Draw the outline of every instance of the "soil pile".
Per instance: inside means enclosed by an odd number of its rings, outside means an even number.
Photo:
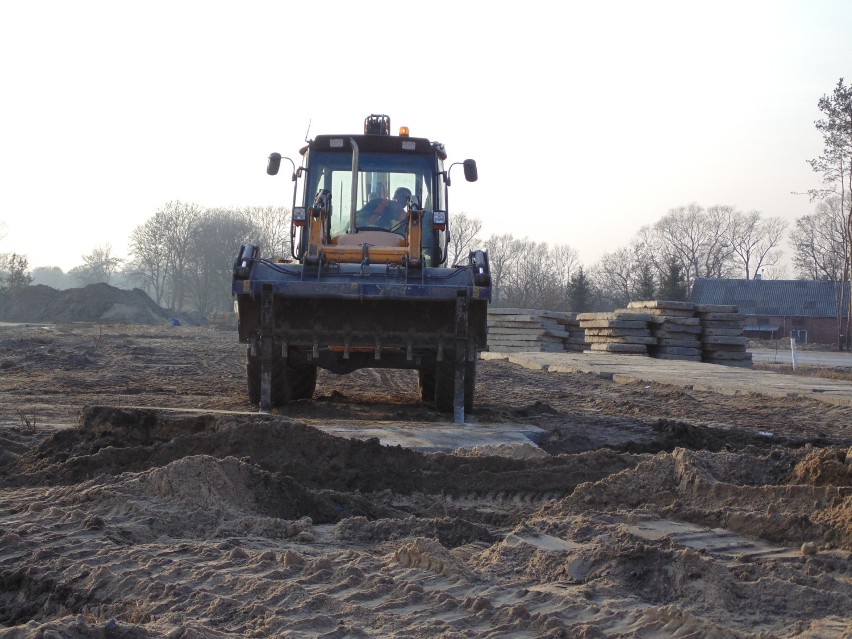
[[[0,295],[0,322],[31,322],[54,323],[86,322],[116,324],[162,325],[171,322],[172,314],[159,306],[142,290],[137,288],[130,290],[120,289],[104,283],[99,283],[80,288],[58,290],[42,285],[30,286]]]

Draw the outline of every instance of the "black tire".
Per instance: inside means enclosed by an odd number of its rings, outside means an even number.
[[[455,384],[455,359],[446,358],[438,363],[435,390],[435,407],[442,412],[454,412]],[[464,412],[469,414],[473,410],[476,380],[476,360],[466,362],[465,369]]]
[[[271,407],[286,405],[290,400],[290,386],[283,359],[279,357],[273,357],[273,366],[271,384]],[[261,359],[260,355],[251,356],[251,347],[247,347],[246,367],[249,402],[256,405],[260,403],[261,387]]]
[[[420,400],[434,405],[435,399],[435,383],[436,379],[434,365],[426,369],[420,369],[418,372],[418,388]]]
[[[313,365],[309,365],[297,368],[289,368],[288,371],[289,382],[291,391],[291,401],[310,399],[312,398],[316,388],[317,378],[317,366]]]

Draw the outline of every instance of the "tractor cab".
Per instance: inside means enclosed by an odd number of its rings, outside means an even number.
[[[389,116],[373,114],[365,118],[363,135],[319,135],[301,150],[302,164],[293,176],[295,182],[291,237],[293,257],[303,263],[331,264],[336,263],[382,263],[418,267],[443,265],[446,260],[447,230],[447,188],[450,179],[443,165],[446,155],[443,145],[424,138],[410,137],[408,127],[401,127],[397,135],[391,135]],[[465,160],[465,176],[470,181],[476,180],[476,168],[474,160]],[[271,154],[267,173],[277,174],[281,158],[280,154]]]

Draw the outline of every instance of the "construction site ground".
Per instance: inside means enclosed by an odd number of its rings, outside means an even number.
[[[478,365],[477,398],[463,426],[417,400],[416,372],[369,369],[341,377],[321,372],[315,397],[262,415],[246,401],[244,351],[234,330],[208,327],[49,324],[0,326],[0,637],[669,637],[851,637],[852,626],[852,381],[762,370],[788,365],[755,358],[759,370],[601,353],[486,353]]]
[[[730,366],[689,361],[603,353],[483,353],[485,359],[504,359],[529,369],[560,373],[583,373],[597,375],[621,384],[651,382],[681,387],[695,391],[707,391],[727,395],[745,395],[758,399],[762,396],[771,397],[807,397],[831,404],[852,406],[852,353],[808,353],[796,355],[796,366],[810,367],[819,366],[822,359],[833,369],[847,369],[846,379],[777,373],[771,370],[772,365],[792,368],[792,356],[785,353],[758,351],[753,359],[764,368]]]

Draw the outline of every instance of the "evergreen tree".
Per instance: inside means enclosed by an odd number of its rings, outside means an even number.
[[[574,312],[584,312],[589,310],[592,296],[591,285],[581,265],[570,278],[569,291],[569,309]]]
[[[641,268],[637,284],[636,296],[638,300],[651,300],[655,299],[656,291],[656,285],[654,277],[652,264],[643,262]]]
[[[686,284],[681,265],[675,258],[670,258],[666,264],[666,270],[660,283],[659,298],[663,300],[678,301],[686,301],[688,293]]]

